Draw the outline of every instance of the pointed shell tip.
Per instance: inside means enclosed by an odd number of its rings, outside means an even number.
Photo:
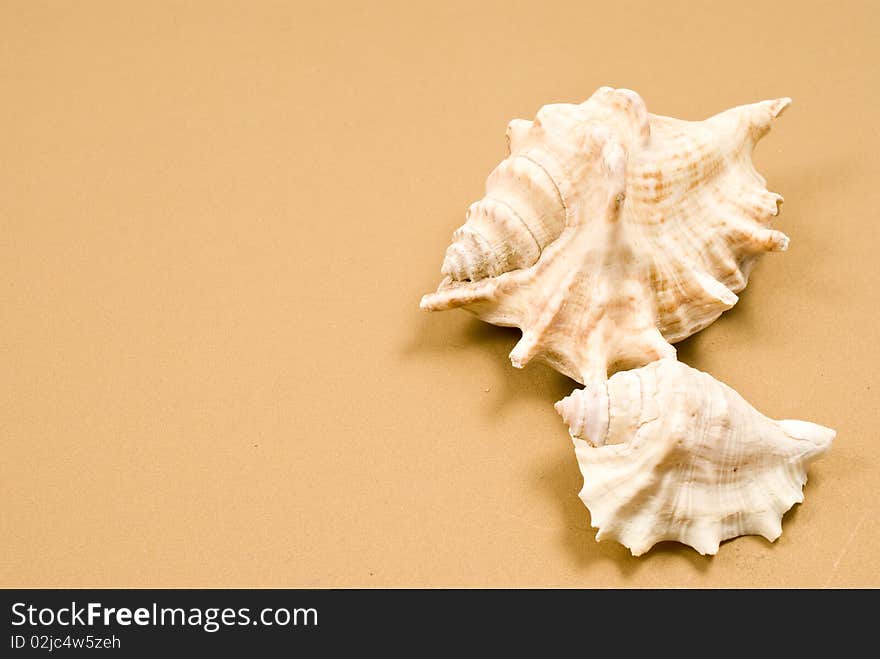
[[[785,109],[792,103],[792,99],[789,97],[783,97],[770,101],[771,107],[771,113],[774,118],[781,116]]]

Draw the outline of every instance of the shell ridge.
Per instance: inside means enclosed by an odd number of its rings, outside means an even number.
[[[542,247],[533,230],[518,211],[508,202],[502,199],[495,197],[490,194],[488,194],[483,198],[503,206],[509,210],[513,215],[522,225],[526,230],[538,248],[539,252],[542,251]]]
[[[564,211],[565,219],[565,225],[567,225],[569,217],[568,205],[560,183],[557,179],[547,168],[543,163],[533,157],[530,151],[517,155],[531,162],[544,171],[548,178],[553,183]],[[556,165],[564,172],[564,168],[562,167],[561,163],[557,162],[555,154],[548,150],[547,155],[553,159]]]
[[[516,345],[510,354],[511,363],[517,368],[521,368],[540,352],[540,339],[552,331],[552,326],[564,307],[566,295],[578,273],[575,269],[567,273],[563,273],[562,281],[558,284],[556,292],[545,302],[541,303],[538,316],[535,321],[531,322],[523,330],[523,337]],[[548,340],[547,346],[552,342]]]

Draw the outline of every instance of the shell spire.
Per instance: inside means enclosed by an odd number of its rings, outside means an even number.
[[[702,329],[735,304],[759,254],[786,249],[788,237],[767,227],[782,197],[766,191],[765,182],[751,164],[752,148],[790,99],[782,99],[734,108],[697,123],[649,114],[641,98],[633,91],[603,87],[581,105],[557,104],[542,107],[534,121],[514,120],[508,128],[510,155],[489,177],[486,197],[472,207],[466,223],[456,233],[443,266],[444,279],[436,293],[424,296],[420,305],[428,311],[464,307],[489,323],[522,328],[523,336],[511,354],[511,362],[519,367],[538,357],[581,383],[676,354],[671,345]]]
[[[469,207],[465,223],[453,235],[453,242],[447,250],[441,272],[450,282],[475,281],[533,265],[544,249],[560,235],[568,218],[565,197],[571,195],[571,175],[581,168],[582,151],[571,140],[572,135],[585,132],[589,122],[601,121],[624,133],[627,140],[645,142],[650,132],[647,111],[639,95],[627,90],[615,90],[605,87],[580,106],[561,104],[544,106],[533,121],[514,119],[507,125],[508,157],[491,172],[487,180],[485,197]]]
[[[716,554],[720,541],[741,535],[758,534],[773,542],[781,533],[781,517],[792,505],[802,501],[808,464],[827,450],[836,433],[831,429],[808,422],[793,420],[776,421],[763,416],[733,390],[708,375],[674,360],[660,360],[642,368],[615,374],[608,381],[576,391],[555,406],[569,426],[584,483],[580,496],[590,511],[593,526],[599,529],[596,540],[613,539],[629,547],[634,555],[643,554],[659,541],[674,540],[690,545],[703,554]]]

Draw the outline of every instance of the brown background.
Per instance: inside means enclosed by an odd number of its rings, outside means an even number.
[[[336,3],[3,2],[0,12],[0,420],[0,585],[12,586],[879,586],[877,369],[879,172],[877,11],[875,3],[761,2],[732,3]],[[757,167],[786,199],[777,226],[793,238],[789,253],[764,258],[737,308],[679,348],[681,359],[726,381],[769,416],[811,419],[840,431],[831,453],[813,466],[804,504],[788,514],[778,543],[752,537],[727,542],[712,560],[669,542],[636,560],[617,544],[597,543],[577,494],[581,484],[569,437],[551,404],[576,386],[542,365],[515,371],[506,358],[519,333],[483,325],[463,312],[428,315],[418,310],[419,296],[435,288],[445,246],[493,166],[504,157],[506,123],[551,102],[579,102],[605,84],[636,89],[655,113],[697,120],[733,105],[786,95],[796,100],[756,154]]]

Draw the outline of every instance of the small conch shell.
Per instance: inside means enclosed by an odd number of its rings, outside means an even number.
[[[649,114],[637,93],[603,87],[581,105],[559,104],[543,106],[533,122],[516,120],[507,128],[511,154],[489,177],[486,197],[472,206],[466,223],[456,231],[442,268],[445,277],[436,293],[422,297],[421,308],[437,311],[462,306],[489,323],[522,328],[523,336],[509,357],[517,368],[537,357],[581,383],[604,379],[608,374],[676,354],[671,345],[704,328],[735,303],[757,257],[766,251],[787,249],[788,237],[767,227],[782,197],[769,192],[750,161],[753,147],[790,101],[786,98],[737,107],[697,123]]]
[[[661,540],[674,540],[691,546],[702,554],[715,554],[724,539],[756,533],[772,541],[781,536],[781,517],[794,504],[802,501],[809,463],[828,449],[836,431],[806,421],[769,419],[750,406],[737,392],[707,374],[670,359],[663,359],[638,369],[617,373],[605,382],[592,384],[557,403],[556,408],[569,426],[584,484],[580,496],[590,511],[593,526],[599,529],[596,540],[615,539],[640,556]]]

